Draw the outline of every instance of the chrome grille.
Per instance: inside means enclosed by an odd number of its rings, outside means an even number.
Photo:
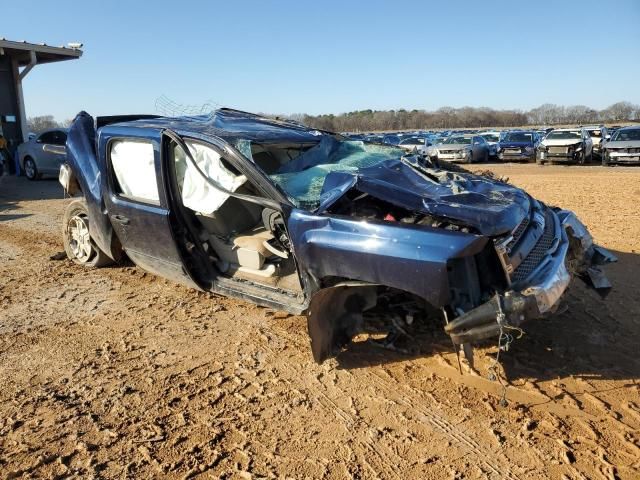
[[[514,271],[511,277],[512,282],[516,283],[525,279],[529,276],[534,269],[538,266],[553,244],[555,237],[553,216],[550,212],[546,212],[545,219],[545,225],[543,233],[534,247],[520,264]]]
[[[529,215],[526,215],[522,221],[516,228],[512,234],[512,240],[506,245],[506,249],[509,254],[512,249],[525,232],[530,222]]]

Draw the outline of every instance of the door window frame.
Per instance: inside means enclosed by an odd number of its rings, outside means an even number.
[[[122,136],[118,136],[110,137],[107,142],[105,148],[105,155],[107,170],[107,182],[110,193],[120,201],[125,201],[131,203],[148,206],[167,208],[163,203],[163,199],[161,185],[158,176],[162,174],[158,167],[158,163],[156,155],[157,151],[154,147],[154,142],[152,138],[145,137],[120,135]],[[154,200],[131,196],[122,193],[120,187],[112,162],[111,153],[113,143],[119,141],[130,141],[140,143],[148,143],[152,148],[154,161],[153,162],[156,184],[156,188],[158,195],[158,201]]]
[[[173,132],[181,138],[185,143],[190,142],[196,143],[213,149],[221,158],[225,162],[240,173],[246,176],[248,182],[260,192],[260,196],[254,195],[242,195],[254,198],[258,201],[265,207],[272,208],[282,212],[284,205],[289,205],[289,200],[281,195],[269,180],[262,178],[258,169],[248,168],[247,164],[252,164],[249,160],[225,142],[216,138],[209,138],[205,139],[190,135],[180,135],[175,132]],[[176,193],[180,194],[180,187],[177,183],[176,178],[175,163],[172,146],[176,143],[167,135],[162,134],[162,155],[167,157],[162,160],[163,168],[171,168],[172,170],[168,177],[178,190]],[[276,195],[272,195],[269,189],[275,190]],[[270,188],[265,188],[264,183],[267,183]]]

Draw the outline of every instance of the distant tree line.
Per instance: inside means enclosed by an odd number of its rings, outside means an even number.
[[[390,110],[386,111],[368,110],[355,111],[336,115],[332,114],[315,115],[297,114],[288,117],[312,127],[325,130],[354,132],[429,129],[501,127],[509,127],[531,125],[582,124],[610,122],[640,121],[640,105],[624,102],[618,102],[602,110],[597,110],[583,105],[567,106],[545,104],[528,111],[512,110],[497,110],[486,107],[464,107],[460,108],[442,107],[435,111],[417,110]]]
[[[46,130],[57,128],[65,128],[69,126],[72,121],[71,119],[61,122],[56,121],[53,115],[45,115],[41,116],[28,117],[27,121],[27,126],[30,133],[40,133]]]
[[[363,110],[344,113],[336,115],[332,114],[315,115],[297,114],[286,116],[311,127],[326,130],[344,132],[360,132],[429,129],[508,127],[532,125],[581,124],[640,121],[640,105],[624,101],[614,104],[602,110],[597,110],[584,105],[564,106],[552,104],[544,104],[528,111],[514,110],[497,110],[486,107],[464,107],[460,108],[442,107],[435,111],[417,110]],[[27,123],[30,132],[39,133],[47,129],[67,127],[72,123],[71,119],[61,122],[56,121],[52,115],[29,117]]]

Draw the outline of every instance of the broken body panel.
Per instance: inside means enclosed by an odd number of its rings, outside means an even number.
[[[447,312],[447,330],[456,344],[469,343],[499,334],[503,325],[516,325],[554,310],[573,273],[601,289],[610,288],[598,266],[616,259],[603,249],[594,245],[586,229],[571,212],[550,209],[510,184],[485,176],[478,176],[454,167],[438,168],[425,159],[391,147],[363,146],[358,142],[345,143],[339,136],[298,125],[222,108],[211,117],[147,118],[103,126],[96,132],[93,119],[86,113],[78,114],[69,132],[68,162],[86,200],[90,214],[90,233],[97,246],[116,261],[123,250],[135,263],[152,272],[193,287],[242,298],[295,313],[307,312],[314,357],[319,362],[337,353],[354,335],[363,330],[364,316],[395,294],[407,295],[414,304],[398,313],[389,311],[389,317],[412,318],[417,305]],[[220,242],[214,239],[205,244],[197,218],[182,205],[167,145],[181,144],[185,137],[214,147],[238,174],[245,175],[255,187],[250,195],[223,190],[227,197],[260,206],[269,244],[262,245],[280,257],[277,272],[293,268],[301,289],[297,294],[278,284],[230,277],[215,248]],[[157,205],[125,200],[115,191],[109,159],[109,142],[119,138],[143,138],[152,143],[158,192]],[[287,144],[288,156],[297,144],[296,158],[271,175],[259,163],[256,145],[265,151]],[[305,206],[287,191],[293,174],[313,172],[314,167],[320,171],[314,195],[305,197]],[[369,155],[378,155],[381,161],[361,163]],[[274,219],[280,218],[282,228],[274,227]]]

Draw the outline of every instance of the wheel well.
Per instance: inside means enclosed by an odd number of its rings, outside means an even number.
[[[382,285],[334,277],[322,279],[323,288],[318,291],[311,300],[308,316],[308,327],[314,359],[319,363],[337,354],[350,343],[353,338],[359,334],[397,336],[400,332],[405,338],[409,338],[419,331],[421,325],[438,318],[438,323],[442,323],[442,312],[432,306],[422,298],[405,291]]]

